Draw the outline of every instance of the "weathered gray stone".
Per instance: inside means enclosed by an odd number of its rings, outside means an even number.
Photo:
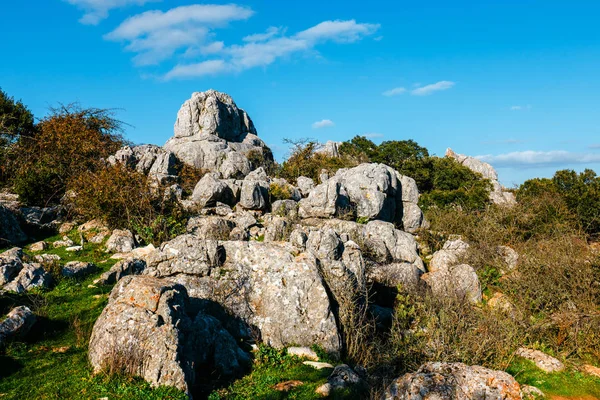
[[[185,288],[167,281],[143,276],[129,276],[121,280],[111,293],[108,304],[95,324],[90,341],[89,358],[96,373],[105,368],[124,369],[128,374],[140,376],[155,386],[163,385],[172,386],[187,392],[195,381],[195,370],[212,365],[216,373],[224,377],[232,376],[240,372],[250,361],[248,355],[243,352],[231,336],[216,319],[206,315],[199,314],[192,320],[187,314],[188,299]]]
[[[19,272],[22,269],[23,265],[22,259],[23,255],[22,249],[18,248],[13,248],[2,253],[0,253],[0,287],[11,281]]]
[[[287,354],[289,355],[298,357],[303,358],[309,360],[316,361],[320,360],[316,352],[309,347],[288,347],[287,350]]]
[[[363,384],[362,378],[346,364],[342,364],[337,366],[336,366],[331,374],[328,378],[326,383],[316,389],[316,393],[322,396],[327,396],[331,395],[333,391],[346,389],[355,385],[359,385]]]
[[[69,278],[83,278],[96,271],[97,267],[93,263],[78,261],[73,261],[66,263],[62,270],[62,275]]]
[[[229,313],[244,322],[243,326],[227,327],[228,331],[235,331],[238,336],[249,338],[251,334],[247,327],[254,327],[265,344],[280,348],[292,345],[306,346],[319,345],[325,350],[332,353],[339,353],[341,346],[339,333],[328,295],[314,257],[304,253],[294,257],[295,250],[290,244],[279,242],[255,242],[228,241],[223,243],[225,261],[219,270],[209,276],[179,274],[170,278],[185,286],[192,299],[199,299],[220,304]]]
[[[538,350],[530,349],[522,347],[515,352],[515,355],[522,357],[535,363],[538,368],[547,373],[563,371],[565,367],[563,363],[557,359]]]
[[[48,288],[50,285],[52,280],[50,275],[45,271],[41,264],[35,263],[24,263],[22,268],[14,279],[4,286],[3,289],[10,292],[23,293],[35,288]]]
[[[194,217],[189,220],[187,226],[187,231],[194,234],[196,236],[201,239],[210,240],[227,240],[232,230],[235,226],[235,223],[222,217],[212,216],[207,217]]]
[[[288,239],[289,233],[289,223],[286,218],[275,216],[270,218],[267,224],[265,234],[264,240],[268,242],[271,241],[284,241]]]
[[[460,363],[444,363],[437,362],[424,364],[417,372],[407,374],[395,380],[387,389],[381,399],[386,400],[424,400],[428,399],[449,400],[521,400],[521,393],[520,386],[513,377],[502,371],[495,371],[479,366],[470,366]]]
[[[158,146],[148,144],[131,147],[127,146],[122,148],[113,155],[108,158],[108,163],[112,165],[122,164],[154,179],[160,182],[164,182],[167,180],[172,180],[176,177],[177,171],[176,172],[177,160],[176,155]]]
[[[418,288],[423,272],[414,264],[406,262],[401,263],[379,264],[374,264],[370,266],[367,271],[367,277],[369,281],[379,283],[385,286],[392,287],[402,286],[403,289],[410,290],[414,290]]]
[[[106,248],[108,252],[123,253],[131,252],[135,247],[135,243],[133,235],[131,231],[127,230],[123,230],[115,229],[112,233],[108,240],[106,244]]]
[[[260,181],[251,180],[245,179],[242,185],[239,204],[243,208],[249,210],[263,210],[267,208],[268,202],[268,187]]]
[[[45,250],[48,248],[48,244],[44,241],[40,241],[35,243],[34,243],[29,246],[30,251],[37,252]]]
[[[296,248],[302,251],[306,250],[306,244],[308,240],[308,235],[301,229],[295,229],[291,232],[289,242]]]
[[[223,263],[223,248],[216,241],[210,240],[203,240],[194,235],[187,234],[179,236],[172,240],[163,244],[158,251],[153,252],[146,257],[147,267],[144,271],[145,274],[157,277],[167,277],[179,274],[186,274],[194,276],[205,276],[209,274],[212,268],[219,266]]]
[[[469,248],[469,244],[460,239],[455,239],[453,240],[447,240],[444,244],[442,249],[434,253],[429,265],[429,271],[434,272],[440,270],[446,270],[450,267],[459,263],[462,257],[464,257]]]
[[[146,267],[146,262],[142,260],[138,259],[129,259],[125,260],[121,260],[111,267],[109,271],[104,272],[99,279],[95,280],[94,283],[101,284],[113,284],[117,282],[122,278],[126,276],[133,275],[138,275],[142,273]]]
[[[307,197],[310,192],[314,189],[315,185],[313,179],[307,177],[301,176],[296,179],[296,183],[299,190],[302,196],[303,197]]]
[[[430,287],[434,296],[441,297],[445,297],[454,296],[460,299],[465,299],[473,303],[478,303],[482,300],[481,286],[477,275],[473,267],[466,264],[454,265],[444,269],[440,269],[423,275],[422,278]]]
[[[302,199],[299,203],[299,214],[301,218],[329,218],[336,215],[341,186],[340,182],[334,180],[330,180],[316,186],[309,194],[306,198]]]
[[[229,235],[229,240],[234,241],[248,241],[250,237],[248,231],[239,227],[234,227],[231,231]]]
[[[390,223],[382,221],[372,221],[365,225],[365,245],[378,262],[384,263],[391,262],[405,262],[413,264],[420,270],[425,271],[424,265],[418,254],[418,247],[415,239],[411,234],[395,229],[394,225]]]
[[[293,200],[280,200],[273,202],[271,206],[272,214],[282,217],[285,217],[292,220],[298,218],[298,203]]]
[[[206,173],[197,184],[193,192],[192,197],[199,207],[214,207],[218,201],[219,202],[230,205],[234,205],[236,198],[228,182],[219,179],[217,174],[213,173]]]
[[[0,347],[4,344],[7,339],[17,337],[23,337],[29,332],[36,321],[36,316],[27,306],[20,306],[11,310],[4,320],[0,321]]]
[[[199,168],[217,172],[224,178],[239,177],[247,174],[252,167],[248,159],[248,153],[255,153],[267,163],[272,161],[272,154],[264,142],[257,137],[257,133],[251,120],[245,112],[237,107],[232,98],[226,94],[210,90],[210,91],[193,93],[192,98],[185,102],[179,111],[174,130],[174,136],[163,146],[168,150],[176,154],[179,159],[186,163]]]

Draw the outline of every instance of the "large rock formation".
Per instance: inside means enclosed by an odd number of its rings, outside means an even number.
[[[491,370],[480,366],[470,366],[460,363],[444,363],[436,362],[424,364],[416,373],[409,373],[397,379],[389,386],[380,400],[423,400],[428,399],[451,400],[522,400],[520,386],[513,377],[504,372]]]
[[[155,145],[140,145],[135,147],[126,146],[121,149],[114,155],[108,158],[108,164],[113,165],[120,164],[125,165],[160,182],[166,182],[175,178],[177,171],[176,172],[177,159],[173,153]]]
[[[467,167],[473,171],[482,175],[486,179],[490,181],[492,185],[492,189],[490,193],[490,201],[499,205],[514,205],[516,201],[514,194],[504,190],[498,179],[498,175],[495,169],[489,164],[474,157],[464,155],[456,153],[449,148],[446,151],[446,157],[452,158],[461,164]]]
[[[415,181],[408,177],[403,176],[390,167],[383,164],[366,163],[352,168],[338,170],[336,174],[310,191],[307,197],[299,202],[299,213],[302,218],[330,218],[334,216],[346,216],[351,215],[361,220],[381,220],[401,224],[407,232],[414,232],[427,224],[418,205],[419,194]]]
[[[235,316],[221,320],[236,337],[248,339],[257,334],[263,342],[276,347],[318,344],[330,353],[339,353],[341,346],[338,329],[325,284],[317,266],[317,259],[311,254],[304,253],[297,255],[297,251],[291,244],[232,241],[220,242],[203,240],[193,235],[183,235],[165,244],[149,259],[144,274],[167,279],[185,286],[194,304],[201,309],[212,311],[226,309],[225,315]]]
[[[241,350],[234,338],[226,331],[216,319],[206,314],[189,312],[187,292],[183,287],[168,281],[145,276],[129,276],[122,279],[111,293],[108,305],[103,311],[94,326],[90,341],[89,358],[94,370],[98,372],[104,369],[140,376],[155,386],[166,385],[188,392],[203,368],[209,368],[224,377],[233,376],[243,371],[250,361],[249,356]]]
[[[20,227],[18,220],[14,212],[10,209],[1,204],[0,205],[0,244],[16,244],[24,242],[27,238],[27,237]]]
[[[174,130],[174,136],[166,142],[164,148],[174,153],[182,161],[195,167],[220,173],[223,178],[237,178],[244,177],[256,167],[251,161],[262,160],[266,162],[272,161],[272,153],[263,141],[258,137],[253,122],[245,111],[238,108],[230,95],[212,90],[204,92],[196,92],[183,105],[179,111]]]

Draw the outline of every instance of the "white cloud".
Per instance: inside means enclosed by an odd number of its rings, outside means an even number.
[[[379,29],[380,25],[376,24],[356,23],[355,19],[346,21],[336,20],[334,21],[325,21],[304,31],[299,32],[296,36],[296,38],[312,42],[325,41],[329,40],[339,42],[354,42],[361,39],[366,36],[372,35]]]
[[[455,86],[455,83],[451,81],[439,81],[439,82],[414,89],[411,92],[412,95],[422,96],[429,95],[435,92],[440,91],[447,90]]]
[[[65,0],[69,3],[76,6],[84,11],[84,14],[79,21],[80,23],[88,25],[97,25],[102,20],[108,17],[110,10],[133,5],[141,6],[151,2],[158,2],[162,0]]]
[[[350,43],[372,34],[380,27],[375,24],[360,24],[353,20],[348,21],[325,21],[313,27],[290,36],[285,35],[285,29],[271,27],[264,33],[247,36],[243,39],[246,43],[239,45],[223,46],[213,54],[218,54],[220,63],[220,72],[238,72],[257,67],[266,67],[281,58],[285,58],[297,53],[306,52],[315,48],[318,44],[329,41],[341,43]],[[206,60],[202,60],[197,63],[177,65],[166,75],[166,79],[171,79],[192,76],[190,71],[197,71],[197,77],[216,73],[213,69],[206,70],[205,66]]]
[[[388,97],[394,96],[405,93],[407,90],[406,88],[402,87],[398,87],[384,92],[381,94]]]
[[[380,138],[384,137],[384,134],[378,133],[364,133],[366,134],[358,135],[370,139],[376,138]]]
[[[328,119],[323,119],[325,120],[318,121],[312,124],[312,128],[315,129],[319,129],[328,127],[332,127],[335,125],[334,122]]]
[[[596,144],[592,144],[588,146],[588,148],[593,149],[600,149],[600,143]]]
[[[186,57],[198,54],[212,54],[222,51],[223,45],[219,42],[207,43],[212,28],[218,27],[237,20],[244,20],[250,18],[254,13],[251,9],[233,4],[227,5],[194,5],[177,7],[165,12],[155,10],[142,13],[129,18],[124,21],[114,30],[104,36],[106,40],[123,42],[127,43],[125,50],[136,53],[133,61],[139,66],[157,64],[172,57],[178,51],[184,48]]]
[[[514,105],[510,107],[511,112],[512,111],[516,111],[529,110],[533,107],[530,105],[523,106],[519,105]]]
[[[248,42],[258,42],[265,41],[272,38],[273,37],[278,35],[284,31],[281,27],[269,27],[265,33],[261,33],[249,35],[243,38],[243,41]]]
[[[565,151],[536,151],[529,150],[496,155],[483,155],[475,157],[498,167],[530,167],[553,166],[572,164],[581,164],[600,163],[600,154],[594,153],[577,153]]]
[[[200,76],[214,75],[228,71],[229,66],[222,60],[208,60],[200,63],[185,65],[179,65],[174,68],[165,75],[164,79],[169,80],[175,78],[190,78]]]

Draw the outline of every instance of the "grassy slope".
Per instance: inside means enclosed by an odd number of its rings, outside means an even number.
[[[93,286],[91,282],[115,263],[100,250],[100,246],[88,244],[84,252],[78,254],[68,253],[61,249],[50,249],[43,252],[60,255],[62,264],[72,260],[93,261],[99,268],[98,272],[82,281],[63,279],[51,290],[19,295],[11,295],[0,298],[0,315],[6,314],[14,305],[28,305],[38,316],[38,321],[32,333],[23,341],[10,342],[0,357],[0,399],[31,399],[97,399],[103,397],[114,399],[182,399],[186,397],[180,392],[170,388],[154,389],[141,380],[122,377],[93,376],[87,357],[87,345],[93,324],[106,304],[110,286]],[[318,371],[303,365],[298,358],[287,356],[282,352],[267,348],[260,348],[252,373],[224,388],[213,392],[209,399],[312,399],[316,397],[314,390],[325,382],[330,370]],[[555,374],[545,374],[525,360],[518,360],[508,370],[519,382],[538,387],[548,394],[567,396],[580,396],[589,395],[600,398],[600,380],[572,371]],[[289,380],[300,380],[304,384],[286,393],[274,390],[275,384]],[[357,393],[336,393],[332,398],[357,398]],[[52,241],[59,238],[54,237],[47,240]],[[73,233],[73,240],[78,237]]]

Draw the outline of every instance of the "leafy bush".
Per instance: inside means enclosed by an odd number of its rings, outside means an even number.
[[[93,219],[98,218],[105,221],[111,228],[123,228],[130,229],[141,237],[145,242],[159,244],[179,234],[184,233],[187,219],[187,215],[176,200],[164,195],[167,188],[150,181],[148,177],[121,165],[118,165],[85,172],[72,179],[68,186],[70,193],[67,200],[72,208],[72,213],[85,219]]]
[[[180,187],[182,187],[184,196],[188,196],[192,194],[197,184],[206,173],[206,170],[200,169],[185,163],[180,163],[178,166],[177,173]]]
[[[287,142],[293,145],[292,151],[290,156],[282,165],[278,172],[279,176],[294,184],[299,176],[305,176],[311,178],[318,183],[322,169],[333,175],[338,169],[356,166],[359,163],[351,157],[331,157],[326,154],[318,152],[319,146],[318,142],[310,140],[304,140],[293,142],[288,140]]]
[[[291,190],[289,186],[276,183],[271,183],[268,191],[270,200],[271,204],[272,203],[278,200],[286,200],[291,198],[292,194]]]
[[[110,111],[97,109],[81,109],[76,106],[68,106],[52,110],[52,114],[41,121],[37,126],[35,134],[31,136],[21,136],[11,149],[11,162],[14,167],[12,181],[15,191],[23,202],[34,205],[44,205],[58,202],[65,192],[67,183],[70,179],[88,171],[94,171],[103,165],[101,161],[117,151],[124,144],[119,132],[121,126],[120,122],[114,119]]]
[[[517,193],[517,199],[527,199],[543,195],[548,197],[553,196],[557,196],[562,198],[568,208],[578,220],[580,225],[588,235],[597,236],[600,232],[600,179],[593,170],[587,169],[579,174],[571,170],[565,170],[557,171],[552,179],[540,179],[538,178],[526,181],[519,189]]]
[[[6,185],[11,174],[10,146],[22,136],[29,136],[33,134],[35,130],[34,123],[34,117],[30,110],[20,101],[16,101],[6,93],[0,89],[0,187]]]

